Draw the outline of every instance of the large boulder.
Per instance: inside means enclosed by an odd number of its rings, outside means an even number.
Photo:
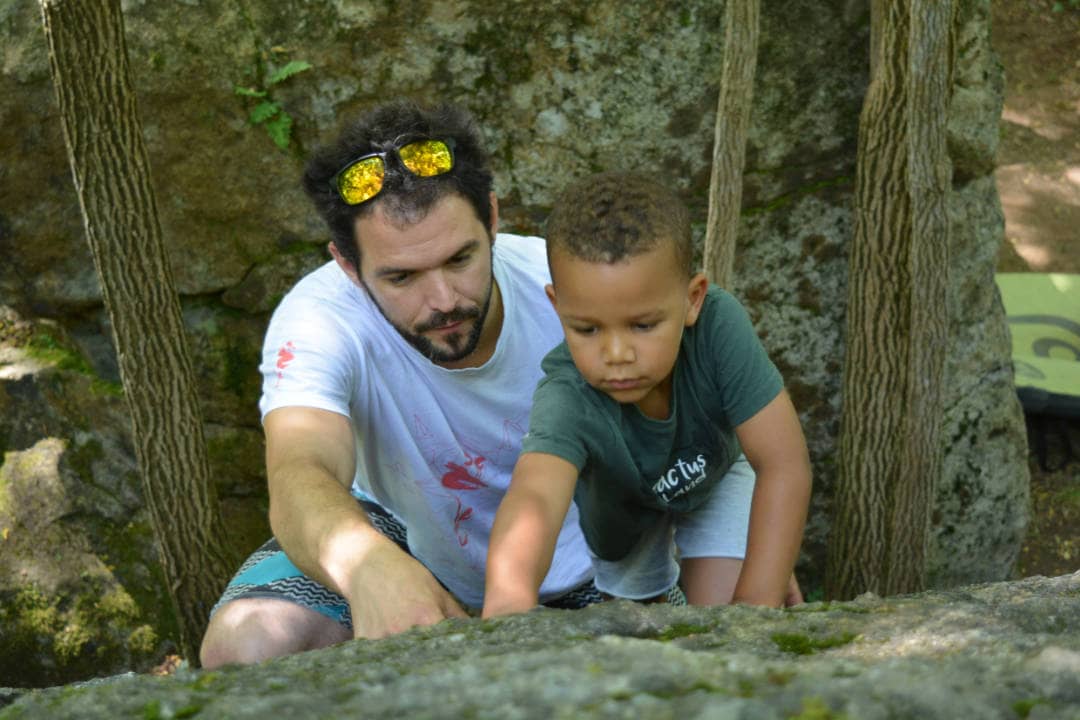
[[[749,607],[684,608],[616,602],[576,611],[546,610],[497,620],[455,620],[378,641],[359,640],[258,665],[205,672],[182,671],[167,679],[132,675],[84,685],[23,693],[7,691],[14,704],[0,711],[0,720],[216,717],[243,718],[284,717],[533,718],[695,718],[779,720],[783,718],[940,719],[1080,718],[1080,574],[882,599],[868,595],[848,603],[815,603],[784,611]]]
[[[152,665],[176,645],[177,628],[133,457],[129,419],[121,386],[97,376],[60,324],[44,320],[25,320],[9,307],[0,306],[0,440],[4,449],[0,472],[0,647],[0,678],[4,684],[33,686],[58,683]],[[208,445],[233,542],[250,549],[266,532],[265,509],[250,500],[256,493],[237,465],[251,467],[261,458],[261,434],[208,424]]]
[[[7,684],[38,684],[62,682],[122,669],[144,666],[162,652],[164,642],[176,635],[168,600],[156,558],[155,543],[142,505],[120,388],[94,376],[56,323],[24,321],[10,309],[0,306],[0,434],[5,448],[0,473],[0,642],[5,650],[0,657],[0,674]]]
[[[325,260],[326,231],[298,187],[304,154],[362,108],[396,94],[461,103],[476,115],[492,150],[504,229],[539,234],[553,197],[572,180],[599,169],[641,169],[669,179],[691,207],[699,242],[704,230],[723,33],[723,4],[698,0],[675,4],[548,0],[528,5],[447,0],[412,3],[348,3],[332,0],[241,3],[213,0],[160,3],[132,0],[123,4],[129,54],[165,239],[184,309],[212,451],[235,506],[265,511],[257,410],[259,337],[276,302],[298,277]],[[869,32],[868,6],[846,0],[796,0],[763,5],[759,62],[748,141],[743,214],[733,289],[746,303],[797,404],[810,443],[816,487],[799,573],[812,595],[821,584],[835,481],[856,130],[867,79]],[[1003,72],[989,45],[989,0],[958,0],[954,97],[948,128],[954,169],[953,222],[944,477],[937,487],[930,563],[934,586],[1004,579],[1011,574],[1026,524],[1028,475],[1022,417],[1012,387],[1007,330],[992,279],[994,258],[1004,233],[992,176]],[[0,13],[0,259],[0,300],[31,321],[49,321],[64,329],[93,374],[115,384],[116,362],[67,164],[49,71],[39,4],[34,0],[1,0]],[[254,101],[236,93],[237,86],[267,91],[292,119],[292,140],[283,151],[248,117]],[[43,432],[2,448],[22,452],[49,438],[60,438],[70,453],[72,438]],[[129,445],[102,444],[111,462],[131,468]],[[313,68],[272,84],[275,71],[298,59]],[[126,427],[121,407],[105,421]]]

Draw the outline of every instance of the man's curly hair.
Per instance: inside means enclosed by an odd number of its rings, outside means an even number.
[[[472,117],[462,109],[448,104],[427,108],[404,98],[372,108],[347,125],[335,141],[314,153],[308,162],[303,178],[303,187],[330,229],[332,239],[338,251],[359,271],[361,261],[358,240],[354,235],[356,219],[371,213],[377,205],[393,219],[402,223],[414,223],[423,219],[439,200],[455,192],[468,201],[485,228],[490,227],[491,213],[490,194],[493,184],[493,177],[479,131]],[[332,182],[337,173],[351,161],[369,153],[393,150],[408,142],[424,138],[447,140],[453,144],[454,166],[450,172],[435,177],[419,178],[403,168],[395,153],[388,152],[382,190],[374,199],[357,205],[348,205],[342,200]]]

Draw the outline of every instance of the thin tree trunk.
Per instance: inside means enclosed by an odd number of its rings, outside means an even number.
[[[886,595],[925,589],[931,509],[943,454],[941,389],[948,330],[948,272],[949,224],[946,204],[952,181],[946,145],[946,122],[952,89],[953,5],[949,0],[873,0],[872,76],[860,121],[855,200],[855,226],[850,258],[839,472],[826,579],[826,595],[846,599],[866,591]]]
[[[193,665],[210,610],[235,566],[213,489],[186,335],[163,242],[127,59],[120,0],[41,0],[44,26],[66,144],[89,243],[112,324],[121,377],[132,419],[136,456],[143,480],[143,489],[180,628],[182,653]]]
[[[725,7],[725,31],[720,88],[717,109],[704,257],[705,271],[711,281],[723,286],[730,286],[736,242],[740,222],[746,139],[752,103],[759,31],[759,0],[727,0]]]

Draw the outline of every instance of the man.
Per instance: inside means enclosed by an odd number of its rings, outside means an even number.
[[[332,261],[301,280],[276,310],[264,342],[262,411],[273,539],[246,561],[216,607],[200,651],[203,667],[252,662],[361,637],[377,638],[481,608],[487,545],[491,525],[520,449],[542,357],[562,339],[562,329],[543,291],[549,281],[543,240],[496,233],[498,208],[486,155],[470,117],[447,106],[429,110],[404,101],[378,106],[348,127],[338,140],[312,157],[304,176],[304,187],[330,228]],[[604,599],[592,584],[591,562],[572,508],[558,535],[556,554],[538,595],[542,604],[574,608]],[[735,560],[729,585],[733,588],[739,569]],[[750,505],[748,496],[740,512],[744,523]]]

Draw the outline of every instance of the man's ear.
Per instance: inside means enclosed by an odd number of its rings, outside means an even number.
[[[685,325],[687,327],[694,325],[700,313],[709,285],[707,278],[703,273],[698,273],[689,280],[687,294],[688,304]]]
[[[545,284],[545,292],[547,296],[553,307],[557,306],[556,305],[556,299],[555,290],[552,284]]]
[[[489,230],[493,241],[498,231],[498,200],[493,190],[490,194],[491,222]]]
[[[348,260],[343,256],[337,248],[334,242],[331,241],[328,245],[328,249],[337,264],[346,275],[357,285],[361,287],[363,286],[358,274],[358,269]]]

